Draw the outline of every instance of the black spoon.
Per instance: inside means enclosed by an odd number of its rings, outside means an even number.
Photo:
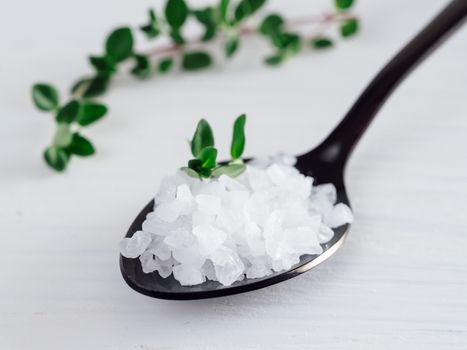
[[[337,201],[350,205],[346,192],[343,177],[345,165],[354,147],[378,111],[395,88],[405,77],[426,55],[446,38],[448,34],[461,24],[467,15],[467,0],[454,0],[439,14],[383,68],[364,91],[344,118],[328,137],[315,149],[298,157],[297,169],[304,174],[313,176],[317,183],[333,183],[337,189]],[[163,280],[156,272],[148,274],[143,273],[139,259],[129,259],[120,255],[120,267],[123,277],[129,286],[142,294],[156,298],[182,300],[218,297],[245,292],[265,287],[294,277],[313,268],[334,254],[342,244],[350,225],[345,225],[335,230],[333,240],[323,245],[323,254],[302,256],[299,263],[288,270],[275,273],[266,277],[254,279],[245,279],[230,286],[224,286],[217,282],[208,281],[196,286],[182,286],[171,276]],[[130,237],[141,228],[147,214],[153,210],[155,201],[151,201],[141,211],[129,228],[126,237]]]

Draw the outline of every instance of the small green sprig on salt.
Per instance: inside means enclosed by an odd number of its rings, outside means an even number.
[[[246,121],[246,115],[242,114],[235,120],[233,128],[233,133],[231,145],[231,155],[232,159],[226,164],[218,164],[217,159],[218,151],[215,147],[214,135],[209,124],[205,119],[201,119],[198,123],[196,130],[190,143],[191,151],[194,158],[188,161],[188,166],[181,168],[190,176],[200,178],[218,177],[225,175],[232,177],[238,176],[245,171],[246,167],[241,158],[245,147],[245,134],[244,130]]]

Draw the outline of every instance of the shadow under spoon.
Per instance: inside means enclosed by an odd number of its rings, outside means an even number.
[[[342,202],[350,206],[344,183],[344,168],[354,147],[391,93],[410,71],[415,67],[455,29],[463,22],[467,15],[467,0],[454,0],[449,3],[435,18],[386,65],[363,92],[347,114],[334,130],[319,146],[307,153],[298,156],[296,167],[303,174],[313,176],[316,184],[333,183],[337,190],[337,202]],[[139,259],[131,259],[120,256],[120,267],[123,278],[131,288],[145,295],[156,298],[181,300],[211,298],[241,293],[269,286],[296,276],[313,268],[334,254],[341,245],[351,225],[344,225],[334,230],[334,238],[323,246],[323,252],[319,255],[305,255],[301,257],[300,262],[288,270],[274,273],[265,277],[238,281],[229,286],[224,286],[214,281],[207,281],[199,285],[191,286],[183,286],[171,276],[165,279],[160,277],[157,272],[147,274],[143,272]],[[126,237],[131,237],[136,231],[141,230],[142,224],[146,217],[154,208],[154,201],[150,201],[141,211],[129,228]]]

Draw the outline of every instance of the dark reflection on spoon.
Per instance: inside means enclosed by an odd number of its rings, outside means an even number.
[[[344,169],[352,150],[390,94],[412,69],[454,29],[463,22],[467,14],[467,0],[454,0],[439,14],[383,68],[364,91],[345,117],[326,139],[315,149],[298,157],[296,167],[302,174],[314,176],[316,184],[333,183],[337,190],[337,202],[342,202],[350,206],[344,184]],[[207,298],[223,296],[245,292],[265,287],[294,277],[314,267],[328,258],[341,246],[350,226],[345,225],[334,230],[334,236],[331,241],[323,245],[323,252],[319,255],[306,255],[301,257],[300,262],[287,271],[277,272],[263,278],[251,279],[236,282],[230,286],[224,286],[217,282],[207,281],[202,284],[193,286],[182,286],[171,276],[163,280],[156,272],[148,274],[143,273],[139,259],[129,259],[120,255],[120,267],[123,277],[129,286],[140,293],[156,298],[182,300]],[[150,201],[143,209],[131,225],[125,237],[130,237],[141,228],[147,214],[153,210],[154,201]]]

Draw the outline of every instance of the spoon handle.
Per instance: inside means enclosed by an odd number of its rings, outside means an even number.
[[[342,170],[351,152],[379,110],[395,88],[418,64],[452,32],[461,24],[467,15],[467,0],[453,0],[414,38],[384,67],[363,92],[344,118],[326,139],[315,149],[323,162],[339,165]]]

